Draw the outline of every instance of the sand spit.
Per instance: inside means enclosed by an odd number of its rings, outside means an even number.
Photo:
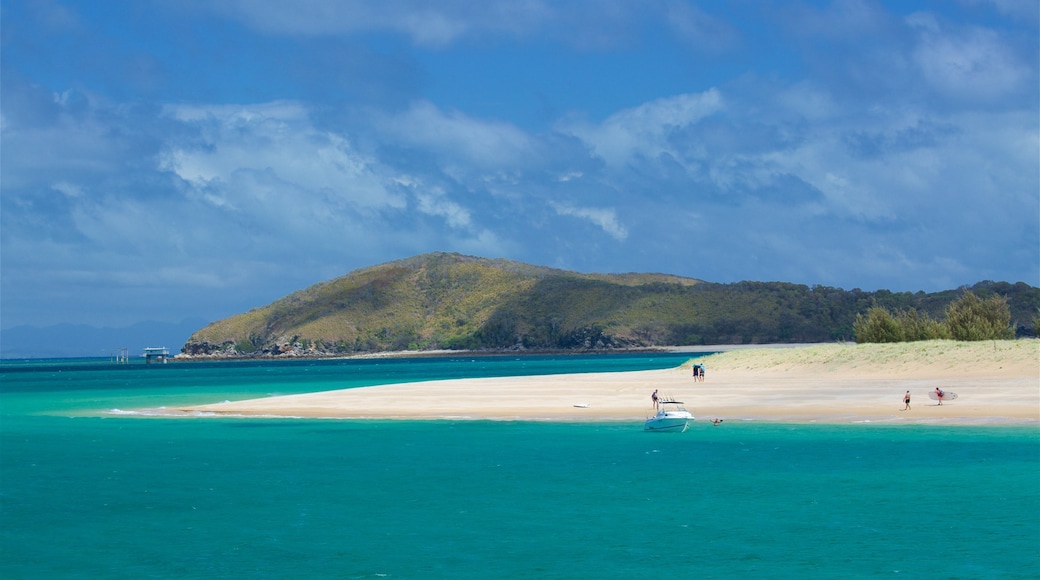
[[[706,367],[706,381],[694,382],[690,362],[667,370],[436,381],[387,385],[166,409],[165,415],[196,416],[275,416],[284,417],[605,421],[641,421],[651,412],[650,393],[657,388],[662,394],[685,401],[700,421],[720,417],[728,421],[777,421],[839,423],[1040,424],[1040,340],[974,342],[934,341],[893,344],[826,344],[781,348],[742,348],[695,359]],[[959,399],[939,405],[926,396],[937,387],[958,393]],[[908,390],[912,393],[911,410],[903,410],[903,395]]]

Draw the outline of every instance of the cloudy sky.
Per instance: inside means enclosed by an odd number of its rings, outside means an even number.
[[[1040,285],[1040,40],[1036,0],[837,1],[529,0],[482,1],[360,0],[0,0],[2,35],[0,221],[0,325],[75,323],[117,327],[144,321],[219,320],[361,267],[434,251],[447,251],[589,272],[665,272],[717,282],[784,281],[870,290],[938,291],[989,279]]]

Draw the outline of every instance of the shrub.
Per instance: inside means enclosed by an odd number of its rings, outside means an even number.
[[[947,307],[945,325],[950,337],[955,340],[972,341],[998,339],[1014,339],[1014,331],[1011,325],[1010,310],[1005,296],[994,295],[985,300],[980,299],[973,292],[969,291]]]
[[[857,314],[853,327],[856,341],[862,343],[872,343],[901,342],[906,340],[902,326],[892,315],[888,310],[882,307],[875,305],[868,310],[866,317],[861,314]]]
[[[918,341],[949,338],[949,333],[946,327],[941,323],[932,319],[925,313],[919,313],[915,308],[911,308],[907,311],[901,312],[898,316],[898,322],[903,332],[904,340],[909,341]]]

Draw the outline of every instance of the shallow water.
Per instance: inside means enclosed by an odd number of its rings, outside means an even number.
[[[130,576],[158,578],[249,577],[657,578],[663,574],[714,578],[726,576],[1036,578],[1040,566],[1040,431],[1034,427],[807,425],[696,422],[686,434],[643,433],[639,424],[213,418],[184,419],[113,416],[104,411],[437,378],[668,368],[689,358],[641,355],[637,357],[498,357],[338,363],[200,363],[122,368],[90,361],[0,364],[0,550],[3,578]]]

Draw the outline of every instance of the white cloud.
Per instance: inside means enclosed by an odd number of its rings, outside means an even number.
[[[81,179],[91,179],[120,170],[127,154],[142,145],[134,140],[140,136],[128,127],[124,130],[113,131],[108,114],[115,112],[118,119],[121,113],[89,103],[85,107],[86,111],[72,110],[78,107],[52,101],[54,106],[43,119],[29,124],[24,117],[32,117],[33,113],[21,115],[9,108],[4,112],[2,129],[3,147],[3,184],[5,189],[25,187],[43,181],[52,182],[56,179],[70,185]]]
[[[403,187],[410,189],[415,200],[416,209],[424,214],[443,218],[448,225],[453,228],[465,228],[471,225],[471,216],[470,212],[457,203],[449,199],[442,187],[426,187],[420,179],[409,176],[400,176],[393,181]]]
[[[377,163],[356,151],[345,136],[313,127],[303,106],[293,103],[271,103],[257,106],[167,107],[168,115],[197,129],[202,143],[189,141],[170,143],[162,155],[160,168],[173,172],[190,185],[196,194],[217,206],[255,213],[269,212],[269,219],[280,220],[295,215],[303,222],[314,218],[315,206],[325,206],[325,210],[334,212],[339,209],[368,210],[403,207],[404,200],[386,188]]]
[[[925,79],[934,89],[945,97],[972,101],[993,102],[1002,100],[1005,95],[1018,91],[1030,76],[1030,71],[1003,41],[998,33],[992,30],[974,27],[956,33],[943,29],[935,18],[928,15],[918,14],[908,18],[908,24],[921,32],[913,53],[913,59]]]
[[[79,185],[65,181],[60,181],[53,184],[52,188],[70,198],[75,198],[82,197],[84,194],[83,188]]]
[[[702,93],[681,95],[653,100],[634,108],[621,111],[612,115],[598,125],[583,123],[571,123],[559,126],[561,132],[579,137],[589,146],[592,152],[613,167],[622,166],[634,156],[639,155],[648,158],[654,158],[663,153],[672,151],[673,147],[669,142],[669,138],[675,131],[686,128],[723,109],[723,103],[719,91],[711,89]]]
[[[780,111],[797,119],[802,119],[820,122],[847,113],[825,88],[806,82],[801,82],[788,86],[779,88],[772,99]]]
[[[158,35],[153,51],[169,84],[190,77],[191,83],[135,90],[113,65],[68,76],[75,58],[49,69],[45,60],[72,56],[67,45],[89,48],[79,59],[99,62],[137,40],[96,37],[95,15],[55,12],[57,28],[11,22],[11,56],[26,66],[5,68],[0,128],[3,137],[2,224],[5,316],[37,303],[35,314],[100,287],[90,304],[104,304],[112,287],[133,299],[135,284],[170,293],[187,313],[224,298],[224,315],[237,311],[247,293],[252,307],[321,279],[358,267],[433,250],[447,250],[599,271],[667,271],[711,280],[774,279],[847,286],[939,289],[986,278],[1035,277],[1040,153],[1036,95],[1035,20],[1018,25],[1000,15],[1029,12],[1004,0],[965,10],[951,3],[909,16],[894,4],[849,0],[729,17],[739,11],[673,0],[641,2],[486,2],[355,1],[165,1],[162,15],[185,29],[197,23],[227,33],[227,58],[195,58],[179,36]],[[456,70],[482,70],[490,61],[509,68],[459,87]],[[602,93],[586,88],[576,66],[619,88]],[[705,63],[697,58],[714,47],[740,51]],[[244,62],[269,62],[271,75],[239,67]],[[755,38],[748,33],[776,24],[781,31]],[[212,23],[215,11],[246,26]],[[72,31],[58,43],[46,30]],[[247,103],[257,95],[274,95],[269,102]],[[76,316],[97,316],[79,307]]]
[[[618,241],[623,241],[629,236],[626,228],[619,222],[615,209],[611,208],[600,208],[578,207],[554,202],[550,204],[558,215],[576,217],[587,221],[598,227]]]
[[[299,103],[288,101],[277,101],[273,102],[247,105],[167,105],[163,111],[169,116],[183,122],[206,122],[233,127],[244,127],[254,122],[281,122],[285,123],[306,121],[308,116],[307,109]]]
[[[461,161],[475,164],[482,168],[511,167],[523,163],[535,154],[535,141],[526,133],[510,123],[477,119],[457,111],[443,111],[428,101],[418,101],[401,114],[381,116],[377,123],[379,131],[396,142],[418,148],[452,162]]]
[[[470,225],[470,216],[469,212],[456,203],[432,193],[426,193],[416,195],[419,211],[432,216],[439,216],[445,218],[445,220],[451,227],[456,228],[464,227]]]

